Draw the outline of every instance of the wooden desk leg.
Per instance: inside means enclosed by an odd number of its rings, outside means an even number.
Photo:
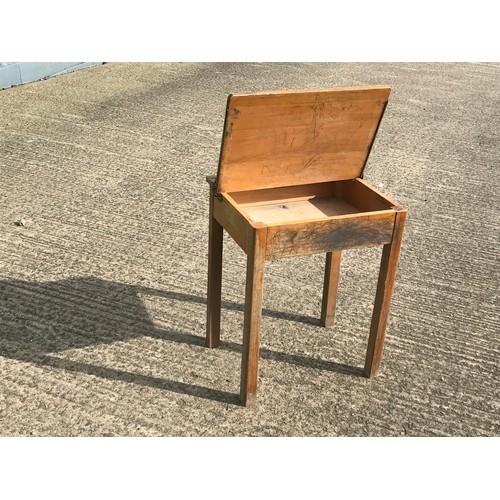
[[[394,287],[396,273],[400,251],[404,227],[407,211],[397,211],[395,217],[395,222],[392,243],[384,245],[374,306],[365,364],[364,372],[367,377],[372,378],[377,376],[379,372],[381,361],[384,340],[388,319],[391,300]]]
[[[336,305],[337,293],[339,279],[341,255],[341,251],[339,249],[338,251],[328,252],[326,258],[323,293],[321,316],[321,325],[325,327],[333,325],[334,321]]]
[[[218,347],[220,339],[220,324],[221,302],[222,265],[223,245],[223,228],[213,216],[214,211],[213,206],[215,202],[215,198],[212,188],[210,191],[209,226],[209,241],[208,266],[207,314],[206,341],[208,347]]]
[[[259,345],[262,310],[263,282],[265,262],[265,254],[267,235],[267,229],[264,224],[263,227],[256,229],[252,233],[248,247],[246,283],[242,359],[240,394],[241,401],[245,407],[254,401],[256,394],[258,378]]]

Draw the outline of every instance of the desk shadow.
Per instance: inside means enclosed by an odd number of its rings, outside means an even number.
[[[107,379],[142,385],[236,405],[240,404],[238,395],[192,384],[158,378],[59,357],[58,352],[126,340],[146,336],[173,342],[204,346],[205,338],[180,331],[162,329],[155,326],[139,294],[161,297],[176,300],[204,304],[206,299],[198,296],[137,286],[132,286],[89,277],[40,283],[16,280],[0,281],[0,356],[50,367],[89,374]],[[350,375],[362,375],[362,370],[351,366],[303,356],[277,352],[262,348],[260,354],[261,358],[268,359]],[[306,322],[310,323],[311,318],[264,309],[263,313],[274,317]],[[241,344],[222,341],[220,348],[230,351],[241,352]],[[224,302],[223,307],[243,311],[243,305],[231,302]]]

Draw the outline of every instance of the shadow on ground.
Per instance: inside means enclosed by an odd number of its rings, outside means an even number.
[[[227,392],[171,380],[167,380],[112,368],[61,358],[56,354],[64,351],[147,336],[173,342],[205,346],[205,338],[180,331],[162,329],[155,326],[139,294],[196,303],[206,303],[206,299],[198,296],[168,291],[161,291],[145,287],[127,285],[94,278],[75,278],[65,280],[41,283],[16,280],[0,281],[0,355],[6,357],[45,366],[88,374],[103,378],[137,384],[232,404],[239,404],[238,396]],[[350,375],[362,376],[362,369],[351,366],[305,356],[274,351],[263,348],[260,353],[261,358]],[[277,318],[319,325],[319,321],[309,317],[265,309],[262,314]],[[241,344],[223,341],[219,348],[228,351],[241,352]],[[243,305],[225,301],[222,307],[243,312]]]

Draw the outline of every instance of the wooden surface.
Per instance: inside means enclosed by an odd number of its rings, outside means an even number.
[[[328,252],[326,258],[322,305],[320,322],[322,326],[327,327],[333,325],[334,321],[336,306],[337,292],[339,280],[341,257],[341,250],[330,252]]]
[[[230,96],[228,100],[218,175],[217,192],[240,191],[356,178],[361,175],[390,93],[389,87],[374,87],[342,88],[333,89]]]
[[[364,212],[369,211],[386,210],[399,205],[396,201],[392,200],[376,189],[363,179],[358,178],[338,183],[339,187],[339,196],[347,202],[353,205],[360,211]]]
[[[214,198],[214,216],[217,220],[231,236],[240,247],[247,253],[248,234],[251,229],[250,223],[243,213],[238,208],[230,196],[226,195],[219,198]]]
[[[366,181],[360,178],[346,180],[273,188],[229,193],[231,197],[242,210],[249,206],[318,199],[334,197],[345,201],[360,211],[370,211],[385,210],[399,205],[399,203],[389,198]],[[210,178],[215,182],[215,177]]]
[[[325,252],[327,256],[324,279],[321,324],[327,326],[333,325],[339,277],[341,250],[365,246],[384,245],[384,249],[365,368],[370,377],[378,372],[400,245],[400,234],[406,212],[399,210],[395,203],[360,179],[391,91],[388,87],[354,88],[280,92],[229,96],[217,179],[207,178],[211,186],[209,273],[207,319],[207,344],[214,347],[219,341],[220,317],[220,291],[222,264],[222,227],[226,230],[247,254],[247,269],[240,394],[244,406],[254,401],[257,388],[260,328],[265,260]]]
[[[231,192],[230,195],[235,202],[242,208],[248,206],[278,203],[284,201],[293,201],[308,200],[314,198],[326,198],[331,197],[336,194],[335,187],[336,182],[326,182],[324,183],[310,184],[264,189],[259,189],[248,191]]]
[[[271,225],[268,226],[268,237],[266,255],[268,259],[327,252],[334,250],[386,244],[391,241],[393,230],[395,211],[383,211],[375,213],[358,214],[318,220]]]
[[[380,368],[383,346],[389,314],[390,307],[399,257],[405,223],[407,214],[406,210],[401,210],[396,212],[396,219],[394,225],[394,231],[392,243],[384,246],[382,256],[376,295],[375,299],[368,345],[365,363],[364,373],[371,378],[377,376]]]
[[[382,211],[391,209],[398,203],[386,197],[365,181],[359,178],[348,180],[314,184],[293,186],[232,193],[224,196],[231,199],[242,213],[252,220],[269,224],[307,220],[320,219],[327,217],[365,212]]]
[[[214,203],[216,203],[214,195],[214,190],[210,188],[209,209],[209,243],[208,266],[207,305],[207,320],[206,341],[208,347],[214,347],[218,346],[220,338],[221,289],[222,271],[223,243],[223,228],[214,217]]]
[[[240,399],[244,405],[249,405],[254,401],[257,389],[260,329],[262,310],[263,280],[264,274],[267,228],[263,225],[252,231],[249,237],[247,263],[246,285],[243,336]]]
[[[284,201],[272,204],[268,204],[248,206],[244,208],[244,212],[254,221],[262,222],[267,224],[274,223],[297,221],[313,219],[323,219],[332,216],[359,212],[353,206],[344,201],[333,198],[321,198],[319,199],[293,201]]]

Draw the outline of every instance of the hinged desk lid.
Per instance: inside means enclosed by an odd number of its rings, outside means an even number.
[[[359,87],[230,95],[228,99],[217,181],[217,192],[231,192],[350,179],[361,176],[380,122],[388,100],[390,88],[386,86]]]

